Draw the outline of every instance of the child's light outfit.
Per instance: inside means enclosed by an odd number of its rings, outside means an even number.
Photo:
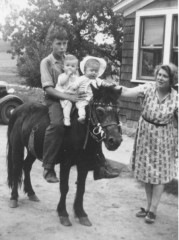
[[[78,77],[78,75],[74,75],[70,76],[68,80],[62,85],[61,83],[65,81],[63,80],[66,79],[66,73],[63,73],[59,75],[57,84],[55,88],[57,90],[61,92],[68,93],[72,93],[72,94],[76,93],[77,90],[79,86]],[[63,109],[64,119],[64,125],[68,126],[72,125],[70,123],[70,114],[72,106],[72,102],[68,100],[60,100],[61,105]]]
[[[100,87],[103,83],[104,81],[99,78],[93,79],[89,79],[84,75],[80,77],[79,78],[78,80],[79,84],[78,93],[83,92],[81,93],[85,93],[86,97],[85,98],[81,100],[76,103],[76,106],[78,110],[78,114],[79,116],[78,120],[80,121],[84,121],[86,116],[86,113],[85,108],[88,104],[93,95],[92,91],[91,86],[92,85],[96,88]]]
[[[70,76],[66,83],[62,85],[61,83],[65,81],[63,80],[67,78],[65,73],[59,75],[57,84],[55,88],[59,91],[61,92],[70,93],[85,93],[85,98],[75,103],[78,110],[78,114],[79,116],[78,121],[83,122],[84,122],[86,115],[86,113],[85,108],[88,104],[90,100],[93,95],[92,90],[90,85],[92,85],[96,88],[97,88],[104,84],[105,86],[105,82],[99,78],[104,72],[106,68],[106,63],[104,59],[91,56],[86,56],[80,63],[80,68],[82,73],[84,74],[84,70],[85,66],[87,60],[91,59],[95,59],[99,61],[100,65],[98,75],[96,79],[90,79],[88,78],[84,75],[80,77],[76,75]],[[70,114],[72,106],[72,103],[68,100],[60,100],[61,105],[63,109],[64,119],[64,125],[68,126],[72,125],[70,123]]]
[[[83,74],[85,74],[85,66],[87,61],[91,59],[93,59],[97,60],[100,64],[100,65],[97,77],[96,79],[90,79],[88,78],[84,75],[80,77],[79,78],[79,87],[78,91],[79,93],[82,92],[86,94],[86,97],[83,99],[77,102],[76,105],[78,109],[78,112],[79,116],[78,121],[84,122],[83,121],[85,120],[86,114],[85,108],[88,104],[93,95],[92,90],[90,85],[92,85],[96,88],[100,87],[104,82],[104,81],[99,78],[104,72],[106,68],[107,63],[106,62],[104,59],[95,57],[93,56],[86,56],[80,63],[80,69]]]

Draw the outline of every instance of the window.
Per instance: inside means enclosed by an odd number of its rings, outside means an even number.
[[[133,62],[133,66],[132,77],[131,81],[141,83],[139,82],[154,81],[153,73],[156,66],[161,63],[167,64],[172,61],[174,64],[178,65],[178,9],[174,8],[168,9],[156,9],[140,10],[136,12],[135,31],[134,43]]]
[[[176,14],[173,18],[173,22],[172,26],[173,24],[172,39],[171,53],[171,57],[170,61],[173,63],[178,66],[178,17]]]
[[[148,17],[146,18],[141,18],[141,29],[139,53],[138,77],[141,79],[153,78],[153,75],[154,69],[156,65],[161,63],[162,62],[163,54],[164,36],[164,32],[165,18],[163,17]]]

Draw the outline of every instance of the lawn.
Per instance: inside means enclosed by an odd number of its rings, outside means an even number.
[[[1,42],[0,40],[0,81],[4,81],[4,82],[8,83],[8,89],[10,88],[14,88],[15,92],[13,93],[18,96],[25,102],[34,101],[43,103],[43,99],[44,95],[42,89],[37,88],[33,88],[26,86],[26,84],[25,79],[24,79],[18,75],[17,70],[16,63],[16,59],[12,59],[10,54],[6,54],[8,53],[2,51],[2,47]]]

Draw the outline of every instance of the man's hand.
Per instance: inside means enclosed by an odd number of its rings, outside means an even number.
[[[86,94],[84,93],[81,93],[77,94],[68,94],[68,99],[66,99],[72,102],[77,102],[85,98],[86,96]]]

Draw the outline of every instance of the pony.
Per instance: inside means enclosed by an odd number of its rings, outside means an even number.
[[[76,195],[73,206],[75,214],[81,224],[87,226],[91,226],[92,225],[83,207],[83,198],[85,190],[85,183],[88,171],[93,170],[95,165],[99,150],[101,149],[103,141],[108,150],[116,150],[122,142],[122,131],[119,119],[119,113],[118,102],[121,91],[117,93],[114,87],[101,87],[98,89],[92,88],[93,96],[86,108],[87,117],[84,124],[79,123],[77,120],[77,110],[72,111],[71,117],[72,127],[66,127],[64,140],[61,148],[59,152],[59,160],[57,164],[60,163],[60,192],[61,194],[57,209],[61,224],[65,226],[71,226],[71,224],[68,213],[66,209],[66,198],[69,188],[68,182],[71,166],[76,165],[77,170]],[[10,207],[14,208],[18,206],[18,189],[24,182],[24,191],[32,201],[39,201],[39,200],[33,189],[31,184],[30,173],[33,164],[36,159],[42,160],[43,149],[43,145],[45,130],[49,124],[48,109],[45,105],[38,103],[24,103],[15,109],[12,114],[8,125],[7,134],[7,159],[8,181],[8,185],[11,189]],[[26,156],[24,154],[26,148]]]

